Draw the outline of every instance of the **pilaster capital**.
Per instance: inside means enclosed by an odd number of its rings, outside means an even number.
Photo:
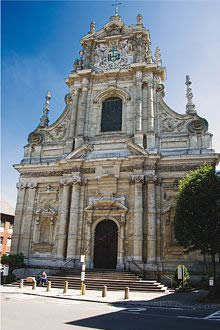
[[[71,184],[74,185],[85,185],[87,183],[87,179],[83,177],[79,174],[73,174],[71,177]]]
[[[66,186],[70,185],[71,182],[71,178],[69,177],[64,177],[61,179],[60,186]]]
[[[18,190],[22,190],[27,188],[27,184],[23,182],[18,182],[17,184],[16,182],[16,187]]]
[[[151,175],[146,175],[145,178],[145,182],[151,184],[156,184],[157,180],[158,179],[156,175],[150,174]]]
[[[28,182],[30,183],[27,183],[27,188],[32,189],[36,189],[37,187],[37,183],[32,182]]]
[[[144,175],[138,175],[140,174],[136,175],[132,175],[131,179],[131,183],[136,184],[140,183],[143,184],[144,182]]]

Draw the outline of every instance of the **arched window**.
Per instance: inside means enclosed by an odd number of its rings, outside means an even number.
[[[122,121],[122,101],[121,99],[116,97],[112,97],[105,100],[102,104],[102,111],[101,128],[101,132],[117,131],[121,131]]]
[[[48,219],[44,220],[41,224],[40,231],[39,243],[47,243],[47,244],[49,243],[50,229],[50,223]]]

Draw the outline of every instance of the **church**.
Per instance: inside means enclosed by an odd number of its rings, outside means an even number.
[[[172,272],[180,262],[191,268],[202,269],[204,261],[198,252],[187,254],[176,242],[173,229],[174,208],[179,179],[206,162],[215,166],[220,156],[211,148],[212,136],[209,132],[207,120],[200,117],[192,100],[193,96],[190,77],[186,75],[186,106],[184,114],[178,114],[164,102],[166,71],[162,63],[160,48],[152,52],[150,32],[144,27],[142,14],[137,15],[136,24],[125,25],[116,8],[115,13],[101,29],[97,30],[94,20],[90,25],[90,32],[81,39],[80,57],[75,61],[73,69],[65,80],[70,92],[65,97],[65,109],[59,118],[50,126],[48,117],[51,95],[47,93],[42,116],[36,129],[28,135],[28,144],[24,147],[24,157],[20,163],[13,166],[21,174],[17,186],[18,190],[12,246],[12,253],[23,253],[27,264],[41,268],[64,266],[80,268],[80,255],[85,255],[87,269],[145,270],[147,272]]]

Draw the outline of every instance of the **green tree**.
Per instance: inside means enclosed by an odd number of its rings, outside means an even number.
[[[214,166],[206,164],[191,172],[179,182],[174,221],[174,226],[175,236],[179,244],[185,247],[188,252],[196,250],[200,250],[203,255],[208,254],[211,256],[214,280],[216,284],[216,254],[218,254],[220,250],[220,177],[216,175]]]
[[[9,267],[9,271],[11,272],[16,269],[25,267],[24,259],[24,255],[21,253],[19,254],[15,254],[3,255],[1,259],[1,263],[3,264],[7,264]]]

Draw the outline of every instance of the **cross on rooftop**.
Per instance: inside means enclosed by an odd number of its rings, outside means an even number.
[[[118,13],[118,6],[122,4],[123,3],[119,3],[118,0],[115,0],[115,3],[111,5],[115,7],[115,16],[116,16],[120,15]]]

